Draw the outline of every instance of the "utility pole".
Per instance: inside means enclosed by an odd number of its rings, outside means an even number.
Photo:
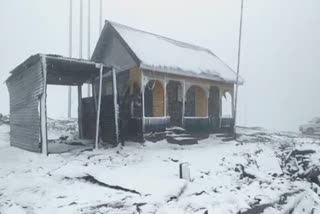
[[[239,80],[240,69],[241,51],[241,46],[242,34],[243,16],[244,0],[241,0],[241,9],[240,20],[239,33],[238,50],[238,57],[237,68],[236,85],[235,102],[234,111],[233,116],[234,114],[234,135],[236,139],[236,126],[237,110],[238,98]]]
[[[72,55],[72,0],[70,0],[69,5],[70,3],[69,8],[69,56],[71,59]],[[71,103],[72,89],[70,85],[68,88],[68,118],[71,119]]]

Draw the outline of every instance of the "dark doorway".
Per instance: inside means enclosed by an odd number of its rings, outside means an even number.
[[[220,107],[220,97],[219,88],[215,86],[213,86],[210,88],[209,97],[209,106],[208,113],[211,118],[211,116],[215,117],[219,117]]]
[[[170,117],[170,122],[169,126],[182,126],[182,101],[183,97],[182,86],[180,82],[176,81],[169,81],[167,85],[167,112]]]

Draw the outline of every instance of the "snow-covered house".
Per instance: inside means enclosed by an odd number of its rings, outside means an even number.
[[[120,139],[143,139],[144,133],[163,131],[168,127],[174,126],[183,127],[190,131],[204,131],[209,132],[218,131],[222,128],[233,128],[233,116],[225,118],[222,115],[222,99],[226,93],[230,94],[233,101],[236,78],[236,73],[214,54],[207,49],[136,29],[112,22],[107,20],[90,61],[47,54],[37,54],[30,57],[13,70],[10,77],[6,81],[10,95],[11,141],[12,145],[32,151],[48,153],[47,134],[47,127],[46,88],[48,84],[78,86],[78,107],[79,134],[80,138],[97,139],[98,133],[96,127],[99,123],[101,139],[106,142],[116,142]],[[92,97],[82,98],[81,90],[84,83],[92,84]],[[232,103],[229,108],[232,109],[234,104]]]
[[[131,99],[120,109],[130,109],[130,114],[124,114],[120,121],[126,120],[124,128],[128,128],[128,133],[160,131],[169,126],[179,126],[191,130],[216,130],[222,127],[233,127],[232,118],[222,118],[221,99],[228,91],[233,99],[236,80],[236,73],[212,52],[208,49],[178,41],[151,33],[136,29],[113,22],[107,21],[106,22],[92,57],[93,61],[116,66],[122,79],[118,81],[119,95],[124,100]],[[111,78],[106,77],[104,81],[107,86]],[[102,91],[108,94],[108,89]]]

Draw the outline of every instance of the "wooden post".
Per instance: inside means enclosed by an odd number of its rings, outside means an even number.
[[[98,149],[99,139],[100,122],[100,116],[101,104],[102,88],[102,78],[103,70],[103,66],[101,63],[100,68],[99,85],[98,103],[97,110],[96,128],[95,145],[95,149]]]
[[[78,85],[78,121],[79,137],[81,139],[83,139],[83,120],[82,103],[82,85]]]
[[[235,109],[236,110],[234,93],[234,89],[233,88],[232,93],[230,93],[232,101],[231,107],[232,109],[232,116],[233,122],[232,120],[233,125],[232,130],[235,136],[236,139],[236,128],[235,124],[236,120],[235,115],[236,117],[236,113]]]
[[[40,103],[40,114],[41,130],[41,134],[42,150],[42,154],[46,155],[47,157],[48,153],[48,149],[47,134],[47,111],[46,106],[47,88],[47,72],[46,59],[45,55],[42,55],[41,58],[42,63],[43,81],[43,92],[41,96]]]
[[[235,119],[234,117],[235,115],[235,101],[234,97],[235,99],[234,94],[234,90],[232,90],[232,93],[230,93],[232,100],[232,105],[231,103],[232,107],[231,106],[232,110],[232,118]]]
[[[184,127],[184,123],[185,109],[185,92],[186,86],[185,81],[184,79],[182,86],[182,94],[183,92],[182,97],[182,127]]]
[[[164,117],[168,116],[167,115],[167,89],[166,85],[167,87],[167,82],[166,77],[164,81],[163,80],[164,94]]]
[[[221,130],[222,126],[222,101],[223,93],[225,93],[221,90],[219,90],[219,127]]]
[[[167,128],[167,83],[166,76],[164,82],[163,80],[164,94],[164,110],[165,124],[165,128]]]
[[[119,141],[119,135],[118,118],[119,111],[118,106],[118,102],[117,97],[118,99],[117,91],[117,87],[116,72],[115,68],[112,69],[113,85],[113,89],[114,105],[114,117],[115,123],[116,139],[116,143],[120,142]]]
[[[209,102],[210,92],[210,88],[206,90],[207,105],[206,106],[206,115],[209,119]]]
[[[141,86],[142,102],[142,133],[144,136],[145,126],[145,103],[144,90],[145,92],[144,85],[144,79],[143,70],[139,70],[141,71]]]
[[[92,83],[92,89],[93,103],[95,112],[97,112],[97,105],[96,92],[94,82],[95,81],[93,78]]]

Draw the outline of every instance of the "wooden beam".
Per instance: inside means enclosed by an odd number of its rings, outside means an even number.
[[[117,97],[118,99],[117,91],[117,87],[116,72],[115,68],[112,69],[113,85],[113,89],[114,105],[114,115],[116,136],[116,143],[120,142],[119,141],[119,134],[118,117],[119,111],[118,106],[118,102]]]
[[[96,128],[95,145],[95,149],[98,149],[99,143],[99,138],[100,122],[100,116],[101,104],[102,88],[102,76],[103,70],[103,66],[101,63],[100,68],[99,85],[98,103],[97,110]]]
[[[42,150],[42,154],[46,155],[47,157],[48,153],[48,149],[47,132],[47,111],[46,106],[47,88],[47,73],[46,62],[46,58],[43,54],[41,57],[42,64],[43,80],[43,92],[40,99],[40,114],[41,132],[41,136]]]
[[[82,102],[82,85],[78,85],[78,121],[79,137],[81,139],[83,139],[83,119]]]

